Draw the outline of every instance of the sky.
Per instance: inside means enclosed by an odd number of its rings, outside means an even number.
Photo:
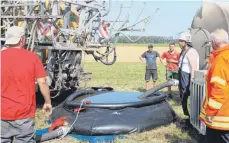
[[[146,6],[139,19],[140,20],[148,16],[151,16],[156,9],[159,8],[159,10],[156,15],[154,15],[152,20],[148,26],[144,34],[143,35],[167,36],[171,36],[176,37],[180,32],[185,31],[189,28],[190,28],[193,18],[195,15],[197,11],[202,5],[203,1],[193,0],[194,1],[182,0],[177,1],[167,0],[168,1],[163,0],[159,1],[147,0],[142,1],[138,0],[133,0],[133,3],[131,9],[129,13],[129,23],[126,25],[131,25],[131,23],[134,23],[136,19],[139,15],[141,12],[144,6],[144,1],[146,2]],[[111,5],[110,12],[108,16],[107,15],[106,20],[115,20],[117,17],[119,13],[121,4],[126,7],[130,7],[131,3],[131,0],[112,0]],[[120,20],[124,20],[127,13],[128,12],[128,8],[124,8],[122,13],[120,17]],[[142,22],[137,28],[141,28],[145,26]],[[119,25],[117,24],[114,26],[116,27]]]

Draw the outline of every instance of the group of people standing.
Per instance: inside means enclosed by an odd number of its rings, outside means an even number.
[[[176,79],[179,80],[180,84],[179,83],[180,96],[182,99],[182,107],[185,115],[189,116],[189,113],[187,107],[187,103],[188,97],[190,94],[190,90],[189,90],[191,82],[191,81],[194,77],[194,71],[199,69],[199,55],[197,51],[193,48],[191,40],[191,36],[189,33],[185,32],[186,33],[182,33],[179,39],[179,45],[181,49],[181,52],[176,51],[175,48],[175,43],[170,43],[169,46],[169,50],[164,52],[161,56],[158,52],[153,50],[153,45],[148,45],[148,50],[141,55],[140,58],[142,62],[146,64],[145,80],[146,82],[146,90],[148,90],[150,86],[149,82],[151,76],[153,80],[153,87],[156,86],[156,82],[158,78],[157,69],[157,57],[165,67],[166,69],[166,80],[172,79]],[[172,99],[172,94],[171,87],[168,87],[169,98],[170,96]],[[162,61],[166,58],[166,62]],[[145,61],[142,59],[145,58]]]
[[[50,91],[46,79],[46,73],[41,61],[35,53],[28,51],[23,48],[25,43],[25,31],[20,27],[14,26],[9,28],[6,34],[6,43],[7,47],[1,49],[1,110],[5,112],[1,112],[1,142],[12,142],[13,140],[19,143],[35,142],[35,120],[34,122],[36,108],[35,89],[35,80],[38,84],[41,92],[44,97],[45,101],[43,108],[49,115],[52,110],[52,106],[50,96]],[[201,109],[200,120],[206,124],[207,128],[206,132],[208,143],[229,143],[229,42],[228,33],[222,29],[217,29],[212,33],[210,38],[213,50],[209,59],[210,68],[208,70],[206,77],[207,92]],[[164,52],[161,57],[158,52],[153,50],[153,45],[149,45],[147,51],[142,54],[140,58],[146,65],[146,71],[145,75],[146,85],[146,89],[150,88],[149,81],[151,76],[153,80],[153,86],[156,86],[156,82],[158,78],[157,72],[157,59],[158,57],[166,68],[167,72],[166,79],[179,79],[179,86],[180,96],[182,100],[182,107],[185,115],[190,116],[187,107],[187,100],[190,93],[190,84],[194,77],[194,71],[199,70],[199,57],[198,53],[192,45],[190,33],[182,33],[179,39],[179,45],[181,49],[180,53],[175,50],[175,43],[169,43],[169,51]],[[171,90],[169,87],[169,91],[171,95]],[[166,58],[166,62],[162,61]],[[147,59],[144,62],[143,58]]]
[[[206,131],[207,143],[229,143],[229,40],[228,33],[223,29],[217,29],[211,33],[210,40],[213,50],[208,60],[209,67],[207,71],[205,76],[206,82],[206,96],[202,105],[200,116],[200,120],[204,122],[207,126]],[[149,88],[149,80],[152,75],[154,87],[158,78],[157,75],[157,58],[161,59],[160,60],[166,68],[166,79],[179,79],[179,87],[180,97],[182,102],[182,106],[184,114],[190,117],[187,106],[188,97],[190,96],[190,86],[194,78],[194,72],[199,69],[199,62],[200,56],[192,44],[191,35],[185,32],[186,33],[182,33],[179,39],[179,45],[181,49],[180,53],[174,50],[175,43],[169,43],[169,50],[163,53],[162,56],[156,51],[153,50],[153,46],[151,45],[148,46],[148,50],[142,54],[140,58],[142,62],[146,64],[145,81],[146,79],[146,90],[150,89]],[[171,88],[169,88],[169,94],[171,94]],[[163,59],[167,59],[164,64]],[[145,58],[145,61],[142,59]]]

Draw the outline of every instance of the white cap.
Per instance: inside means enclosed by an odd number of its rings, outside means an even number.
[[[25,30],[21,27],[17,26],[13,26],[9,28],[6,33],[6,39],[5,37],[6,41],[5,44],[10,44],[15,45],[13,44],[18,44],[18,41],[19,43],[21,37],[24,35],[25,35]]]
[[[185,32],[181,34],[179,38],[179,40],[183,40],[187,42],[192,42],[190,33],[189,32]]]

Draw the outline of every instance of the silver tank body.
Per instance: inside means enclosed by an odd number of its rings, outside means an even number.
[[[212,50],[211,45],[209,41],[210,35],[210,33],[219,28],[223,28],[225,30],[229,33],[229,2],[204,2],[202,7],[198,10],[197,11],[193,19],[191,26],[191,31],[193,46],[198,52],[200,56],[200,69],[203,69],[204,66],[209,55],[210,55],[210,51]]]

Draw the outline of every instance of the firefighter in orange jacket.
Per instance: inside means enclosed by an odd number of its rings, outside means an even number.
[[[229,143],[229,47],[228,34],[225,30],[221,29],[217,29],[211,34],[211,38],[213,51],[209,60],[210,66],[206,78],[207,85],[206,96],[203,103],[200,115],[200,119],[205,123],[207,127],[206,132],[207,141],[210,143]]]

